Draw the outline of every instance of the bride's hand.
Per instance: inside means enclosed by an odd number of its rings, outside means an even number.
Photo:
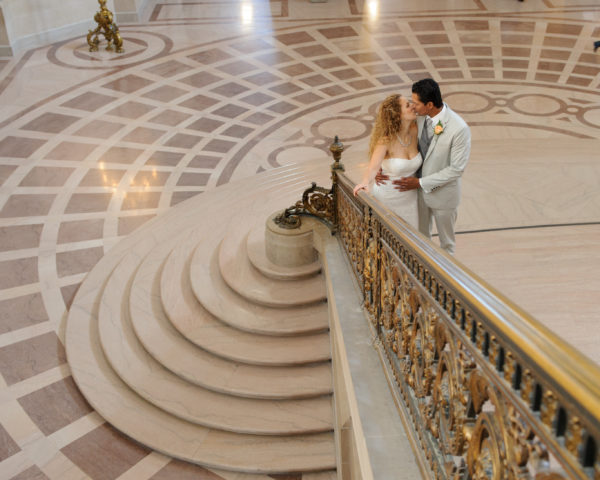
[[[356,196],[357,196],[360,191],[363,190],[368,193],[368,185],[365,183],[361,183],[356,185],[353,191],[355,197]]]

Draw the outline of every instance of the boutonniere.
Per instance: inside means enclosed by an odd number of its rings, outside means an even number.
[[[441,134],[444,130],[444,128],[440,120],[435,126],[433,132],[436,136]]]

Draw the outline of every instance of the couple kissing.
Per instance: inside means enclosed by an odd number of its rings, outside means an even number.
[[[470,129],[463,119],[443,102],[439,85],[433,79],[427,78],[413,83],[411,100],[399,94],[389,95],[379,106],[369,145],[369,163],[363,179],[354,189],[354,195],[364,190],[430,239],[434,220],[439,237],[441,248],[451,254],[455,252],[455,226],[461,191],[461,177],[468,162],[471,144]]]

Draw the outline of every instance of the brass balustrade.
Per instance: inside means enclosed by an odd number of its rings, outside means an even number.
[[[339,167],[332,176],[331,202],[334,206],[335,231],[348,257],[362,291],[365,307],[387,357],[403,412],[411,419],[408,427],[422,465],[429,465],[425,477],[438,479],[543,480],[582,479],[600,480],[600,368],[429,241],[366,194],[352,195],[354,184]]]

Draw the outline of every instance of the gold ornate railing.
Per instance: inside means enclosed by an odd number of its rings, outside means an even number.
[[[336,209],[337,231],[363,293],[365,307],[377,333],[396,381],[396,387],[410,422],[417,453],[429,470],[427,476],[438,479],[514,479],[525,480],[600,479],[600,368],[486,284],[364,193],[357,198],[352,195],[353,182],[340,172],[337,176],[334,203]]]
[[[394,377],[402,414],[425,477],[449,480],[533,480],[600,479],[600,368],[473,274],[367,195],[352,196],[353,182],[344,174],[340,159],[344,147],[336,138],[331,148],[335,161],[332,167],[332,186],[329,191],[313,184],[296,204],[281,214],[289,229],[300,224],[299,215],[314,215],[325,221],[337,235],[347,255],[362,291],[364,304]]]

